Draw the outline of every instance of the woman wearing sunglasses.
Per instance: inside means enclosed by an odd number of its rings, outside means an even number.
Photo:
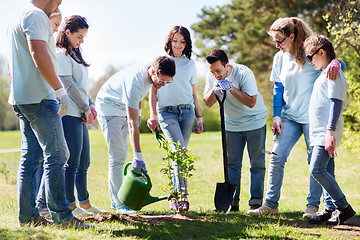
[[[197,126],[194,130],[194,133],[199,134],[203,131],[203,126],[202,119],[195,91],[195,85],[198,81],[195,66],[195,62],[191,59],[192,49],[192,43],[188,29],[182,26],[174,26],[171,30],[169,34],[164,48],[168,55],[175,61],[176,67],[176,73],[174,77],[174,81],[160,89],[152,88],[150,95],[150,118],[148,121],[149,128],[154,132],[159,125],[164,133],[169,142],[179,142],[181,148],[186,148],[189,142],[190,137],[193,127],[196,115]],[[173,183],[177,192],[183,191],[185,198],[182,202],[184,203],[183,210],[187,211],[189,208],[189,203],[186,197],[188,195],[187,188],[187,183],[181,178],[181,174],[174,165],[174,172]],[[172,201],[168,204],[170,210],[176,209],[176,203]],[[176,175],[180,174],[180,178]]]
[[[280,197],[280,193],[284,172],[284,166],[292,148],[303,134],[307,149],[307,160],[309,165],[312,151],[309,142],[309,103],[314,83],[321,71],[314,69],[306,59],[303,44],[306,38],[312,35],[312,31],[308,24],[301,19],[296,17],[289,18],[278,18],[272,25],[268,33],[272,38],[276,46],[280,50],[274,57],[270,81],[274,81],[273,112],[273,123],[272,130],[273,134],[279,133],[278,137],[273,146],[273,150],[278,156],[270,155],[267,190],[265,204],[261,207],[255,210],[251,210],[247,213],[255,215],[278,214],[278,204]],[[322,193],[322,189],[318,182],[310,175],[310,182],[307,207],[303,217],[308,218],[315,216],[319,206]],[[340,69],[340,64],[338,60],[334,60],[330,63],[328,72],[326,74],[329,79],[336,79]],[[324,191],[325,205],[327,209],[335,209],[330,197]],[[334,168],[334,161],[330,161],[328,166],[330,173]]]

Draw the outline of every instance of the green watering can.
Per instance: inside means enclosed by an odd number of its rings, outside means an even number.
[[[149,175],[144,171],[140,174],[134,170],[130,169],[128,172],[128,168],[132,163],[130,162],[125,165],[124,170],[124,180],[119,191],[118,195],[119,199],[124,205],[130,209],[138,211],[143,207],[147,205],[161,200],[168,199],[168,196],[156,197],[152,197],[149,193],[152,187],[152,184]]]

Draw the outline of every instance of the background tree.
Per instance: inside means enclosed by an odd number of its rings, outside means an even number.
[[[12,130],[19,129],[18,118],[16,117],[12,108],[8,103],[10,81],[8,73],[6,66],[6,61],[1,55],[0,58],[0,130]]]
[[[345,123],[344,143],[356,153],[360,153],[360,136],[359,132],[360,128],[360,99],[359,95],[360,89],[360,26],[359,22],[360,16],[360,1],[344,0],[336,1],[332,0],[334,12],[334,15],[327,14],[324,17],[328,24],[327,28],[328,28],[333,44],[334,43],[337,55],[337,58],[341,59],[347,63],[347,70],[345,73],[348,85],[348,91],[352,99],[350,105],[347,106],[344,113]]]

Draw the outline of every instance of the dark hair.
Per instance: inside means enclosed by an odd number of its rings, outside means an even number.
[[[71,56],[77,63],[82,64],[87,67],[91,65],[87,63],[86,63],[82,56],[80,49],[81,48],[71,48],[67,39],[66,34],[66,30],[70,30],[71,33],[78,32],[80,28],[81,29],[86,29],[90,28],[85,17],[82,17],[78,15],[73,15],[65,18],[63,23],[61,24],[59,32],[56,39],[56,45],[57,47],[65,50],[65,54]]]
[[[229,62],[228,59],[227,55],[223,50],[219,49],[214,49],[207,55],[206,59],[209,64],[212,64],[220,60],[221,64],[224,66]]]
[[[316,34],[314,34],[305,40],[304,45],[304,49],[311,52],[315,52],[318,50],[323,49],[326,53],[328,57],[332,60],[336,58],[336,56],[334,48],[332,43],[329,39],[322,35]]]
[[[183,36],[186,43],[186,45],[182,53],[183,54],[188,58],[190,59],[192,54],[192,42],[190,37],[190,33],[187,28],[186,28],[182,26],[174,26],[171,30],[167,37],[164,49],[170,56],[173,56],[172,46],[172,42],[175,34],[178,33],[179,33]]]
[[[153,61],[152,66],[157,74],[160,74],[172,77],[175,75],[175,64],[174,60],[169,57],[165,56],[160,56]]]

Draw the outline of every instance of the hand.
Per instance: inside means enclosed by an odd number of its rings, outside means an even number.
[[[336,59],[335,59],[331,61],[331,62],[327,68],[326,77],[327,78],[331,80],[335,80],[339,77],[338,76],[341,66],[340,61]]]
[[[330,158],[335,157],[337,156],[336,149],[336,140],[333,134],[334,134],[334,131],[328,130],[327,129],[327,134],[325,138],[325,149],[329,154]]]
[[[201,115],[200,117],[197,117],[196,119],[197,123],[197,127],[193,129],[194,133],[196,134],[200,134],[203,130],[203,123]]]
[[[143,171],[147,172],[146,166],[142,156],[142,153],[140,152],[133,152],[134,156],[132,166],[133,169],[140,174],[141,174],[141,170],[145,170]]]
[[[85,114],[85,119],[82,121],[86,124],[92,124],[95,119],[95,118],[91,110],[89,110],[83,114]]]
[[[150,119],[147,120],[147,125],[151,130],[154,134],[156,128],[160,127],[159,126],[158,119],[158,115],[156,113],[152,113],[150,116]]]
[[[233,86],[232,87],[232,82],[225,79],[220,79],[222,80],[218,80],[216,86],[221,88],[223,90],[231,91]]]
[[[272,131],[273,135],[275,135],[275,131],[279,132],[277,133],[280,134],[282,133],[283,124],[282,126],[281,122],[281,118],[279,116],[275,116],[273,119]]]
[[[56,98],[58,102],[60,105],[58,112],[59,115],[61,116],[65,116],[67,114],[69,107],[69,99],[66,92],[62,86],[61,87],[56,90],[55,89]]]
[[[90,110],[94,117],[94,121],[97,117],[97,112],[95,108],[95,105],[93,104],[90,105]]]
[[[215,86],[214,89],[214,93],[218,96],[222,96],[223,94],[223,89],[217,86]]]

